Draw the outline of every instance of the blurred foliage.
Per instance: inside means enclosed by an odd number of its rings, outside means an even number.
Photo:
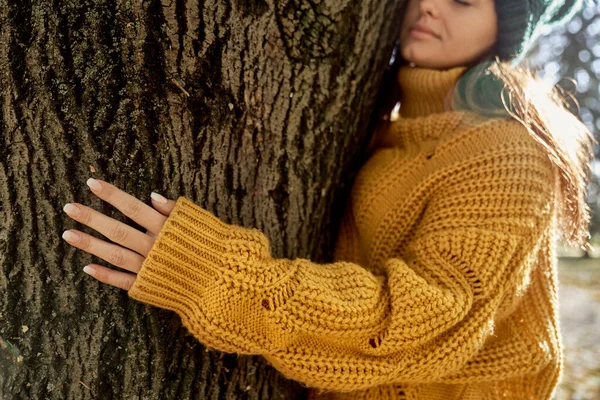
[[[600,143],[600,4],[591,2],[567,24],[553,29],[544,31],[536,47],[531,51],[529,61],[531,66],[547,79],[559,84],[564,90],[574,95],[579,107],[579,117],[594,134],[595,139]],[[600,146],[596,145],[594,151],[596,159],[592,164],[594,175],[589,185],[587,199],[593,213],[590,228],[591,234],[600,234]]]

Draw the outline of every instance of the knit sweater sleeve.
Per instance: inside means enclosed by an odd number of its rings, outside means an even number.
[[[550,220],[550,201],[554,189],[550,167],[540,154],[526,149],[500,152],[467,160],[445,175],[442,189],[432,196],[406,252],[400,257],[381,260],[383,275],[372,274],[359,265],[347,262],[320,264],[304,259],[276,259],[270,255],[268,239],[260,231],[227,224],[184,197],[179,198],[129,292],[131,298],[177,312],[190,333],[206,346],[226,352],[261,355],[286,376],[312,387],[340,391],[358,390],[383,384],[429,382],[457,371],[480,350],[487,336],[493,333],[494,319],[509,281],[525,268],[527,259]]]

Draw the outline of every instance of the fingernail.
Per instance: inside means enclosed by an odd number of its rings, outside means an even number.
[[[63,233],[62,238],[69,242],[78,242],[80,238],[80,235],[74,232],[70,231],[66,231],[64,232]]]
[[[67,213],[67,214],[71,216],[76,217],[80,215],[81,211],[78,207],[72,204],[68,203],[63,207],[63,211]]]
[[[85,266],[83,269],[84,272],[89,275],[94,276],[95,274],[95,269],[93,267],[89,266]]]
[[[96,180],[92,178],[89,178],[86,183],[88,183],[87,184],[93,192],[99,192],[102,188],[102,187],[101,183]]]
[[[166,198],[157,193],[153,192],[151,194],[151,198],[159,203],[165,204],[169,201]]]

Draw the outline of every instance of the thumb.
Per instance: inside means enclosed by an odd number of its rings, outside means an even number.
[[[175,206],[176,202],[172,200],[169,200],[157,193],[153,192],[151,194],[152,204],[155,209],[165,216],[169,216]]]

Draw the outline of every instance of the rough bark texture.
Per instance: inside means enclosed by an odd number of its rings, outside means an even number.
[[[263,230],[270,239],[275,257],[306,257],[326,262],[335,233],[336,217],[343,208],[343,191],[352,163],[364,139],[372,105],[399,26],[402,0],[281,0],[200,1],[196,0],[0,0],[0,399],[259,399],[302,398],[306,392],[300,384],[286,379],[260,357],[230,355],[207,350],[185,331],[176,314],[129,300],[125,292],[97,282],[81,271],[89,262],[108,264],[64,243],[59,235],[69,227],[94,232],[65,217],[61,207],[70,200],[86,204],[121,221],[124,217],[91,194],[84,183],[90,175],[110,182],[148,203],[152,189],[173,198],[184,195],[226,221]]]

